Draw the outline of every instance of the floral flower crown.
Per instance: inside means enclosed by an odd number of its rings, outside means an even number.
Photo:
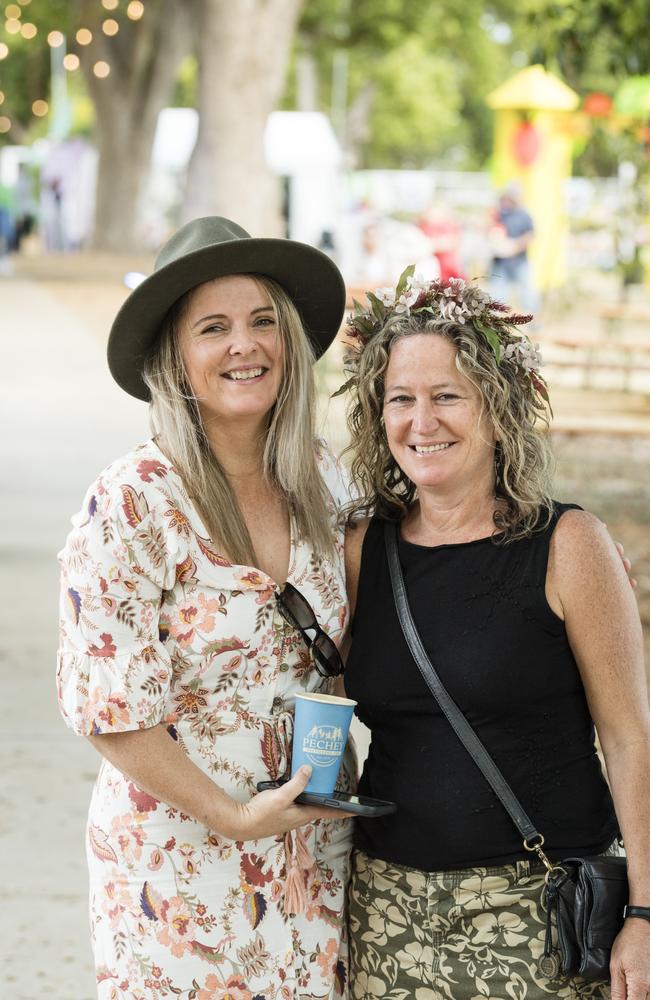
[[[482,334],[492,351],[498,364],[506,363],[516,367],[520,377],[528,382],[532,389],[548,403],[548,393],[546,384],[539,371],[542,360],[538,349],[527,336],[513,328],[532,321],[533,315],[513,313],[507,305],[495,300],[475,284],[459,278],[452,278],[446,281],[423,281],[414,277],[415,264],[404,269],[395,289],[382,288],[366,293],[370,305],[365,307],[354,300],[354,312],[348,320],[348,336],[358,343],[359,352],[384,328],[388,320],[395,315],[407,317],[412,313],[429,313],[438,321],[470,325]],[[354,375],[334,395],[344,393],[355,381]]]

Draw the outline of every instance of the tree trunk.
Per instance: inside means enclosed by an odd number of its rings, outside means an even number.
[[[180,59],[188,52],[190,46],[189,17],[176,0],[149,0],[141,23],[123,22],[119,34],[109,39],[102,35],[100,22],[105,12],[96,13],[97,3],[87,2],[84,22],[93,29],[94,40],[82,54],[85,78],[96,109],[96,139],[99,155],[93,247],[100,250],[125,251],[142,249],[145,239],[141,214],[158,114],[167,102]],[[99,79],[93,74],[93,65],[100,59],[109,63],[111,71],[107,78]]]
[[[183,216],[185,220],[204,215],[223,215],[233,219],[255,235],[279,235],[283,233],[277,180],[266,167],[264,151],[264,131],[268,115],[276,106],[283,89],[292,39],[303,0],[237,0],[199,0],[199,131],[189,168]]]

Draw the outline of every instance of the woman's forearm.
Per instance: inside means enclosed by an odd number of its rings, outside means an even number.
[[[212,830],[227,837],[231,835],[234,807],[233,800],[208,777],[186,754],[170,736],[163,724],[147,729],[87,737],[103,757],[150,795],[190,816]]]
[[[628,861],[628,873],[630,888],[630,905],[650,906],[650,733],[608,749],[603,745],[608,774],[617,815],[620,825]]]

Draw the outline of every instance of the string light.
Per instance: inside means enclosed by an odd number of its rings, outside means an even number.
[[[9,53],[8,46],[4,43],[0,43],[0,60],[5,59]]]
[[[28,5],[31,1],[32,0],[18,0],[18,3],[23,7]]]
[[[80,28],[76,33],[76,39],[79,45],[85,46],[89,44],[92,40],[92,33],[89,29],[85,28]]]
[[[99,61],[94,64],[93,69],[94,75],[101,79],[105,78],[109,75],[110,71],[110,67],[108,63],[104,61]]]
[[[4,116],[0,116],[0,133],[5,133],[9,131],[11,127],[11,121],[8,117]]]
[[[119,30],[119,25],[117,21],[113,19],[106,19],[102,24],[102,29],[104,33],[108,36],[113,36],[117,34]]]
[[[26,39],[31,39],[35,37],[37,33],[37,26],[30,22],[25,22],[22,26],[21,31],[21,35]]]
[[[64,56],[63,65],[66,70],[73,71],[79,68],[80,62],[79,57],[75,54],[69,53]]]
[[[15,18],[11,18],[5,21],[5,30],[10,34],[16,34],[20,33],[22,27],[21,22]]]
[[[65,38],[62,32],[54,30],[50,32],[47,37],[48,44],[54,48],[61,46],[64,42]]]
[[[43,117],[47,115],[49,111],[49,106],[47,101],[40,99],[34,101],[32,105],[32,110],[33,114],[37,117]]]
[[[20,19],[22,15],[21,8],[16,4],[9,4],[5,9],[5,15],[7,19]]]
[[[4,92],[0,91],[0,105],[4,102],[5,98]]]
[[[105,9],[109,10],[113,10],[117,8],[119,0],[102,0],[102,4]]]
[[[144,4],[138,0],[131,0],[127,8],[127,16],[132,20],[138,20],[144,15]]]

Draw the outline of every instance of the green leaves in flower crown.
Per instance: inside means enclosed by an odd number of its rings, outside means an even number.
[[[366,296],[371,306],[373,314],[379,323],[383,323],[386,312],[386,308],[376,295],[369,291],[366,292]]]
[[[402,273],[398,281],[396,289],[396,298],[398,299],[406,290],[409,278],[410,278],[414,275],[416,264],[411,264]]]
[[[497,363],[499,363],[501,359],[501,344],[498,336],[496,332],[475,318],[473,324],[483,335],[485,337],[495,356]]]
[[[353,329],[356,335],[361,334],[367,338],[373,335],[375,324],[368,312],[367,307],[363,305],[356,300],[353,300],[353,307],[354,313],[352,319],[347,322]]]

